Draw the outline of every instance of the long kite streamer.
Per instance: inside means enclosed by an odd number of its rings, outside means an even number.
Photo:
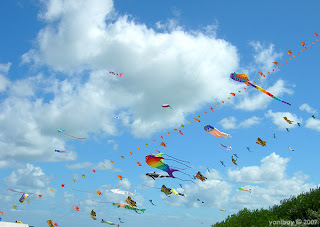
[[[268,92],[259,86],[254,84],[250,83],[248,78],[246,74],[242,74],[232,73],[230,74],[230,78],[236,81],[245,83],[247,86],[251,86],[262,92],[275,99],[291,106],[291,104],[278,98],[272,94]]]
[[[56,129],[59,131],[57,132],[62,132],[67,135],[73,138],[78,139],[86,139],[84,138],[79,138],[66,133],[65,130],[61,129]]]

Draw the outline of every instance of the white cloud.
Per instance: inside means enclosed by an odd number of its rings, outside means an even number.
[[[305,103],[303,104],[298,108],[302,111],[305,111],[311,114],[314,114],[318,112],[307,104]]]
[[[250,44],[254,49],[256,53],[254,56],[255,62],[257,64],[258,68],[260,68],[264,74],[265,74],[273,68],[275,68],[275,65],[272,63],[278,60],[277,59],[281,58],[283,54],[281,53],[276,53],[273,44],[270,44],[267,48],[259,42],[257,41],[253,42],[250,42]]]
[[[254,116],[250,118],[245,120],[238,124],[235,122],[237,121],[235,117],[230,117],[222,119],[222,120],[218,123],[222,125],[224,129],[229,129],[244,128],[248,128],[252,126],[260,123],[262,119],[258,117]]]
[[[113,144],[113,150],[117,150],[118,149],[118,145],[115,140],[108,140],[107,143],[109,144]]]
[[[320,132],[320,120],[318,119],[309,118],[306,122],[305,127],[315,130],[319,132]]]
[[[284,179],[286,166],[289,160],[288,158],[281,158],[278,154],[277,156],[274,152],[268,156],[261,160],[261,166],[254,166],[244,167],[239,170],[228,170],[228,177],[232,180],[236,182],[245,183],[262,183],[276,181],[280,181]]]
[[[13,63],[9,62],[6,64],[0,64],[0,72],[4,72],[2,73],[7,74],[9,71],[12,64]]]
[[[3,179],[4,184],[9,187],[19,191],[19,190],[32,193],[41,194],[48,194],[49,188],[50,179],[49,178],[43,171],[40,167],[37,167],[31,164],[27,163],[26,165],[13,171],[12,172],[11,174]]]
[[[279,127],[279,129],[292,128],[297,127],[297,123],[302,123],[302,119],[297,117],[296,115],[289,112],[272,112],[272,110],[269,110],[265,115],[265,117],[270,118],[271,118],[273,123]],[[284,117],[285,117],[294,122],[291,124],[287,123],[284,119]]]

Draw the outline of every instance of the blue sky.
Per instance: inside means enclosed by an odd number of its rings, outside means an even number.
[[[319,70],[319,43],[313,32],[319,32],[319,2],[313,0],[304,5],[299,1],[203,1],[196,3],[181,1],[113,1],[109,0],[45,1],[2,1],[0,9],[0,94],[0,153],[1,182],[0,211],[4,211],[3,221],[13,222],[17,220],[36,226],[47,226],[46,221],[50,219],[62,226],[101,226],[100,219],[119,223],[118,217],[124,222],[121,226],[203,226],[209,226],[246,207],[250,209],[268,208],[281,200],[319,186],[318,161],[320,157],[317,141],[320,130],[318,90],[320,79],[315,75]],[[147,165],[144,156],[155,153],[155,149],[189,162],[191,167],[183,171],[193,176],[199,171],[208,178],[204,183],[195,179],[195,184],[177,179],[147,179],[144,174],[155,171],[162,172]],[[229,76],[231,72],[246,73],[251,80],[293,106],[289,106],[273,99],[253,88],[243,89],[244,85],[231,80]],[[145,208],[146,212],[142,214],[112,206],[111,202],[125,202],[126,196],[112,193],[111,188],[138,193],[132,197],[140,208]],[[202,130],[207,123],[231,135],[233,139],[216,138]],[[166,196],[158,190],[163,184],[187,195],[187,197]],[[6,191],[10,189],[43,195],[41,199],[31,193],[28,203],[19,204],[20,193]],[[87,139],[78,140],[57,132],[57,128],[65,129],[68,134]],[[258,137],[266,141],[268,146],[263,147],[255,143]],[[89,218],[92,208],[97,212],[97,222]],[[239,157],[236,167],[230,160],[235,152]],[[191,178],[176,171],[175,176],[185,180]],[[169,165],[184,168],[171,160],[165,160]],[[239,187],[250,188],[252,193],[238,191]],[[160,136],[164,137],[166,148],[160,146]],[[282,119],[286,116],[295,123],[290,125]],[[55,149],[66,150],[68,155],[56,153]],[[273,61],[285,64],[277,70]],[[174,110],[160,107],[168,102]],[[289,61],[288,50],[297,56]],[[229,152],[218,143],[233,147]],[[125,73],[121,78],[108,72]],[[307,50],[303,49],[301,41],[307,42]],[[191,120],[200,115],[200,123]],[[257,72],[262,72],[267,76],[263,79]],[[175,128],[182,130],[183,135],[175,132]],[[79,206],[80,212],[75,211],[72,206]],[[118,180],[117,175],[123,176],[123,181]],[[101,191],[102,195],[95,194],[95,190]],[[226,167],[221,166],[220,161],[224,161]],[[140,168],[135,161],[142,163]],[[237,93],[234,98],[230,92]],[[156,205],[149,203],[150,198]]]

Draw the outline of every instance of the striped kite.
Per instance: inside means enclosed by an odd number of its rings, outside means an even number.
[[[291,104],[278,98],[257,85],[255,85],[249,82],[249,80],[246,74],[242,74],[232,73],[231,75],[230,73],[230,78],[236,81],[240,82],[244,82],[247,86],[251,86],[262,92],[275,99],[291,106]]]
[[[233,138],[228,134],[221,132],[217,129],[210,125],[205,125],[204,127],[204,131],[209,133],[213,135],[218,138],[223,137],[224,137],[226,140],[228,136],[231,140]]]

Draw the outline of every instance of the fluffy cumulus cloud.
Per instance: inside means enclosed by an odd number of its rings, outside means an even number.
[[[305,103],[303,104],[298,108],[302,111],[305,111],[311,114],[314,114],[318,112],[307,104]]]
[[[221,178],[218,171],[212,169],[211,171],[203,174],[208,179],[204,182],[202,182],[197,180],[195,184],[188,184],[184,185],[184,189],[181,188],[175,189],[179,192],[187,195],[187,197],[173,195],[169,198],[162,194],[161,195],[162,199],[164,199],[169,205],[174,206],[197,207],[211,207],[218,208],[222,207],[227,204],[230,195],[232,191],[232,185],[225,181],[221,180]],[[204,201],[204,203],[201,202]]]
[[[266,116],[264,117],[271,118],[272,122],[280,128],[278,129],[292,128],[297,127],[297,123],[302,123],[302,118],[298,118],[297,115],[293,114],[289,112],[274,112],[271,110],[270,110],[264,115]],[[294,123],[290,124],[284,120],[284,116],[285,117],[286,117]]]
[[[286,170],[289,159],[280,157],[280,156],[273,153],[261,160],[261,166],[254,166],[244,167],[239,170],[229,170],[228,175],[229,179],[242,184],[243,187],[247,189],[251,189],[252,193],[244,192],[238,190],[230,199],[231,205],[233,209],[241,209],[245,207],[251,209],[255,209],[263,207],[266,208],[275,204],[279,204],[280,200],[290,197],[292,195],[296,195],[304,191],[305,192],[317,185],[310,183],[305,183],[308,177],[300,172],[295,173],[290,179],[286,174]]]
[[[254,116],[250,118],[243,121],[238,124],[235,122],[237,121],[235,117],[230,117],[222,119],[219,123],[222,125],[224,129],[228,129],[243,128],[248,128],[252,126],[260,123],[262,119],[258,117]]]
[[[320,120],[318,119],[309,118],[306,122],[305,125],[305,127],[315,130],[319,132],[320,132]]]

